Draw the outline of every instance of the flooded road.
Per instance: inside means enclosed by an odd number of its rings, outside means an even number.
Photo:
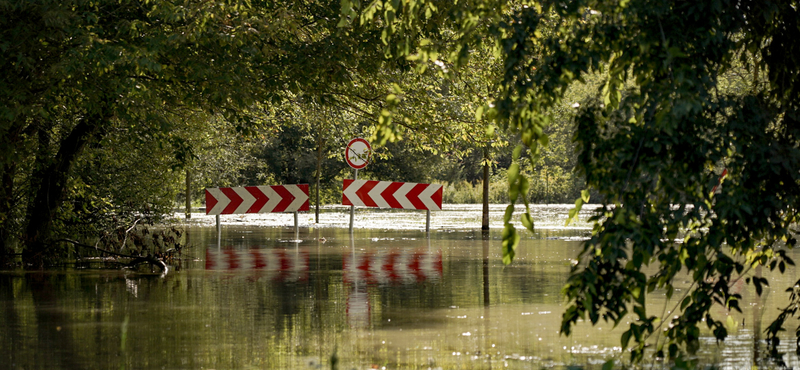
[[[299,215],[301,228],[296,239],[291,215],[223,216],[222,244],[218,246],[214,218],[197,214],[184,226],[188,244],[192,245],[168,274],[92,269],[67,269],[43,272],[0,272],[0,369],[329,369],[334,362],[338,369],[526,369],[579,367],[599,369],[606,360],[629,358],[619,347],[620,328],[579,326],[570,338],[559,336],[560,322],[565,303],[560,292],[582,241],[591,231],[585,223],[564,227],[568,206],[534,207],[537,233],[524,233],[515,263],[505,267],[501,261],[500,222],[504,206],[493,207],[493,231],[485,237],[479,230],[480,206],[454,206],[433,214],[431,234],[424,234],[425,212],[356,211],[356,231],[348,231],[349,213],[343,208],[325,208],[319,225],[313,225],[313,212]],[[719,345],[707,338],[701,351],[703,360],[726,369],[750,369],[763,348],[756,345],[762,322],[767,323],[781,299],[784,283],[798,279],[791,270],[771,286],[776,290],[759,299],[747,286],[742,288],[744,313],[714,313],[733,316],[729,340]],[[667,302],[656,293],[650,304],[660,312]],[[798,364],[792,348],[785,349],[790,367]]]

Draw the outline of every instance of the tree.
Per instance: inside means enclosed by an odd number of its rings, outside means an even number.
[[[270,118],[275,121],[271,126],[269,134],[264,134],[262,139],[252,149],[252,155],[255,159],[252,165],[247,167],[244,172],[249,183],[263,184],[265,179],[261,178],[267,173],[276,184],[286,184],[309,183],[315,192],[320,187],[324,187],[323,200],[330,202],[334,197],[330,194],[336,187],[335,179],[340,178],[346,166],[341,159],[341,152],[339,148],[350,134],[346,133],[340,122],[332,122],[333,117],[322,113],[318,105],[299,102],[291,104],[276,117]],[[312,193],[312,203],[319,204]]]
[[[77,161],[87,146],[99,144],[107,132],[118,127],[139,127],[139,133],[156,136],[167,145],[180,146],[179,139],[168,135],[176,111],[188,106],[225,108],[249,100],[257,91],[250,86],[237,83],[238,78],[259,77],[240,58],[254,59],[260,51],[244,48],[237,36],[246,36],[241,17],[231,20],[230,13],[210,5],[205,8],[188,8],[172,3],[141,4],[134,2],[3,2],[2,44],[4,49],[3,68],[8,72],[2,82],[0,93],[8,103],[2,108],[3,160],[3,177],[9,179],[23,178],[31,200],[14,206],[27,208],[20,238],[24,246],[23,259],[38,266],[46,259],[54,219],[65,197],[66,188]],[[14,179],[6,182],[4,203],[15,198]],[[25,165],[31,174],[16,172],[22,169],[14,165],[32,157],[34,162]],[[8,218],[0,226],[8,236]],[[228,25],[213,21],[215,15]]]
[[[107,0],[94,2],[72,1],[17,2],[0,0],[0,46],[4,52],[0,64],[5,72],[0,82],[0,99],[5,102],[0,109],[0,232],[0,255],[6,256],[15,239],[21,243],[24,263],[38,267],[59,255],[51,247],[62,231],[53,225],[69,192],[68,183],[75,180],[75,166],[89,147],[102,145],[109,132],[121,130],[141,135],[140,142],[171,148],[181,167],[196,155],[189,139],[180,135],[178,121],[200,112],[229,122],[235,131],[246,136],[258,126],[247,110],[256,103],[280,103],[287,92],[294,94],[304,91],[317,93],[348,82],[348,71],[375,72],[386,63],[376,46],[381,33],[354,27],[346,34],[337,29],[337,2],[299,1],[256,3],[234,1],[207,3],[184,1],[125,1]]]
[[[714,304],[737,310],[741,297],[727,289],[736,279],[744,279],[760,293],[767,280],[747,273],[759,265],[782,271],[793,262],[784,251],[797,243],[791,228],[797,221],[800,174],[800,125],[800,81],[796,67],[800,53],[796,40],[800,34],[798,1],[724,1],[702,2],[585,0],[569,2],[468,2],[455,5],[425,1],[391,2],[374,1],[361,10],[359,22],[382,27],[387,51],[393,55],[412,55],[408,50],[432,50],[458,65],[475,49],[491,46],[504,60],[504,71],[491,112],[499,126],[518,132],[535,157],[540,146],[547,144],[548,109],[560,104],[568,87],[596,73],[607,73],[602,88],[592,100],[583,103],[576,118],[577,169],[602,204],[592,219],[596,225],[564,290],[570,303],[563,317],[562,332],[567,335],[581,317],[597,324],[601,319],[616,324],[631,320],[621,339],[624,348],[632,344],[633,360],[642,360],[648,337],[662,335],[662,325],[670,324],[653,353],[675,359],[698,342],[701,326],[707,326],[720,341],[728,334],[721,320],[710,312]],[[646,311],[647,294],[659,289],[672,298],[677,274],[688,273],[693,282],[670,319]],[[792,303],[766,332],[774,350],[785,319],[796,314],[797,288],[790,288]],[[513,164],[508,171],[511,202],[527,192],[529,182]],[[511,262],[518,237],[508,222],[503,236],[505,261]],[[732,76],[746,70],[750,82],[740,91],[724,91]],[[438,23],[456,37],[426,34],[432,18],[450,20]],[[711,193],[723,167],[728,169],[720,195]],[[578,208],[589,199],[586,191],[576,202]],[[417,62],[433,63],[435,56]],[[531,219],[522,221],[532,229]]]

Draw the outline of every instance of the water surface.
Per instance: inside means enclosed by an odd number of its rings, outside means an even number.
[[[561,313],[566,305],[560,292],[582,241],[590,231],[585,223],[564,227],[567,206],[538,207],[534,210],[539,227],[535,234],[524,233],[515,263],[507,267],[501,264],[499,222],[504,207],[493,207],[493,229],[487,237],[478,230],[479,206],[454,206],[432,216],[432,233],[424,233],[424,212],[358,211],[354,233],[348,232],[349,213],[335,206],[324,210],[320,225],[313,225],[313,213],[300,215],[300,232],[295,234],[292,215],[223,216],[223,235],[218,246],[213,218],[196,214],[185,226],[190,247],[166,276],[157,271],[67,268],[42,272],[0,272],[0,369],[296,369],[329,368],[334,361],[339,369],[531,369],[575,366],[598,368],[608,359],[628,359],[619,347],[620,327],[580,325],[569,339],[559,335]],[[750,369],[764,348],[757,345],[763,322],[770,321],[783,298],[783,287],[798,279],[792,269],[762,298],[743,284],[740,288],[745,302],[743,314],[718,311],[714,315],[732,316],[731,337],[720,345],[706,338],[700,354],[705,362],[732,369]],[[657,291],[650,301],[653,313],[670,306]],[[799,364],[791,349],[786,347],[790,367]]]

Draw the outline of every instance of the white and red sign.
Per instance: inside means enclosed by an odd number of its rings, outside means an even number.
[[[355,138],[348,143],[345,152],[345,158],[348,165],[355,169],[362,169],[367,165],[371,157],[372,150],[370,145],[364,138]]]
[[[427,210],[442,210],[442,185],[436,184],[430,184],[365,180],[359,180],[345,179],[343,185],[342,205],[347,205],[367,207]]]
[[[309,211],[309,184],[300,184],[298,185],[256,186],[238,187],[206,188],[206,215],[280,212]]]

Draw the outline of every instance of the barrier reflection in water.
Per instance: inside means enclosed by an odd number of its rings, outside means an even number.
[[[343,262],[344,279],[345,283],[356,282],[361,282],[384,285],[393,284],[412,284],[424,282],[435,282],[442,278],[442,258],[440,250],[435,252],[420,249],[414,250],[400,249],[402,250],[381,250],[372,252],[354,253],[348,253],[344,255]]]
[[[427,248],[385,248],[372,248],[368,251],[357,251],[355,247],[355,239],[351,233],[351,251],[344,254],[342,260],[343,282],[348,288],[346,310],[348,323],[351,328],[366,328],[370,327],[372,313],[371,294],[371,287],[378,286],[396,286],[409,287],[414,285],[436,283],[441,280],[443,271],[441,250],[431,251],[429,239]]]
[[[206,249],[206,255],[205,270],[212,270],[239,271],[257,270],[261,273],[266,273],[267,277],[286,282],[308,281],[309,259],[308,251],[295,249],[271,249],[257,248],[242,250],[226,249],[218,250]]]

